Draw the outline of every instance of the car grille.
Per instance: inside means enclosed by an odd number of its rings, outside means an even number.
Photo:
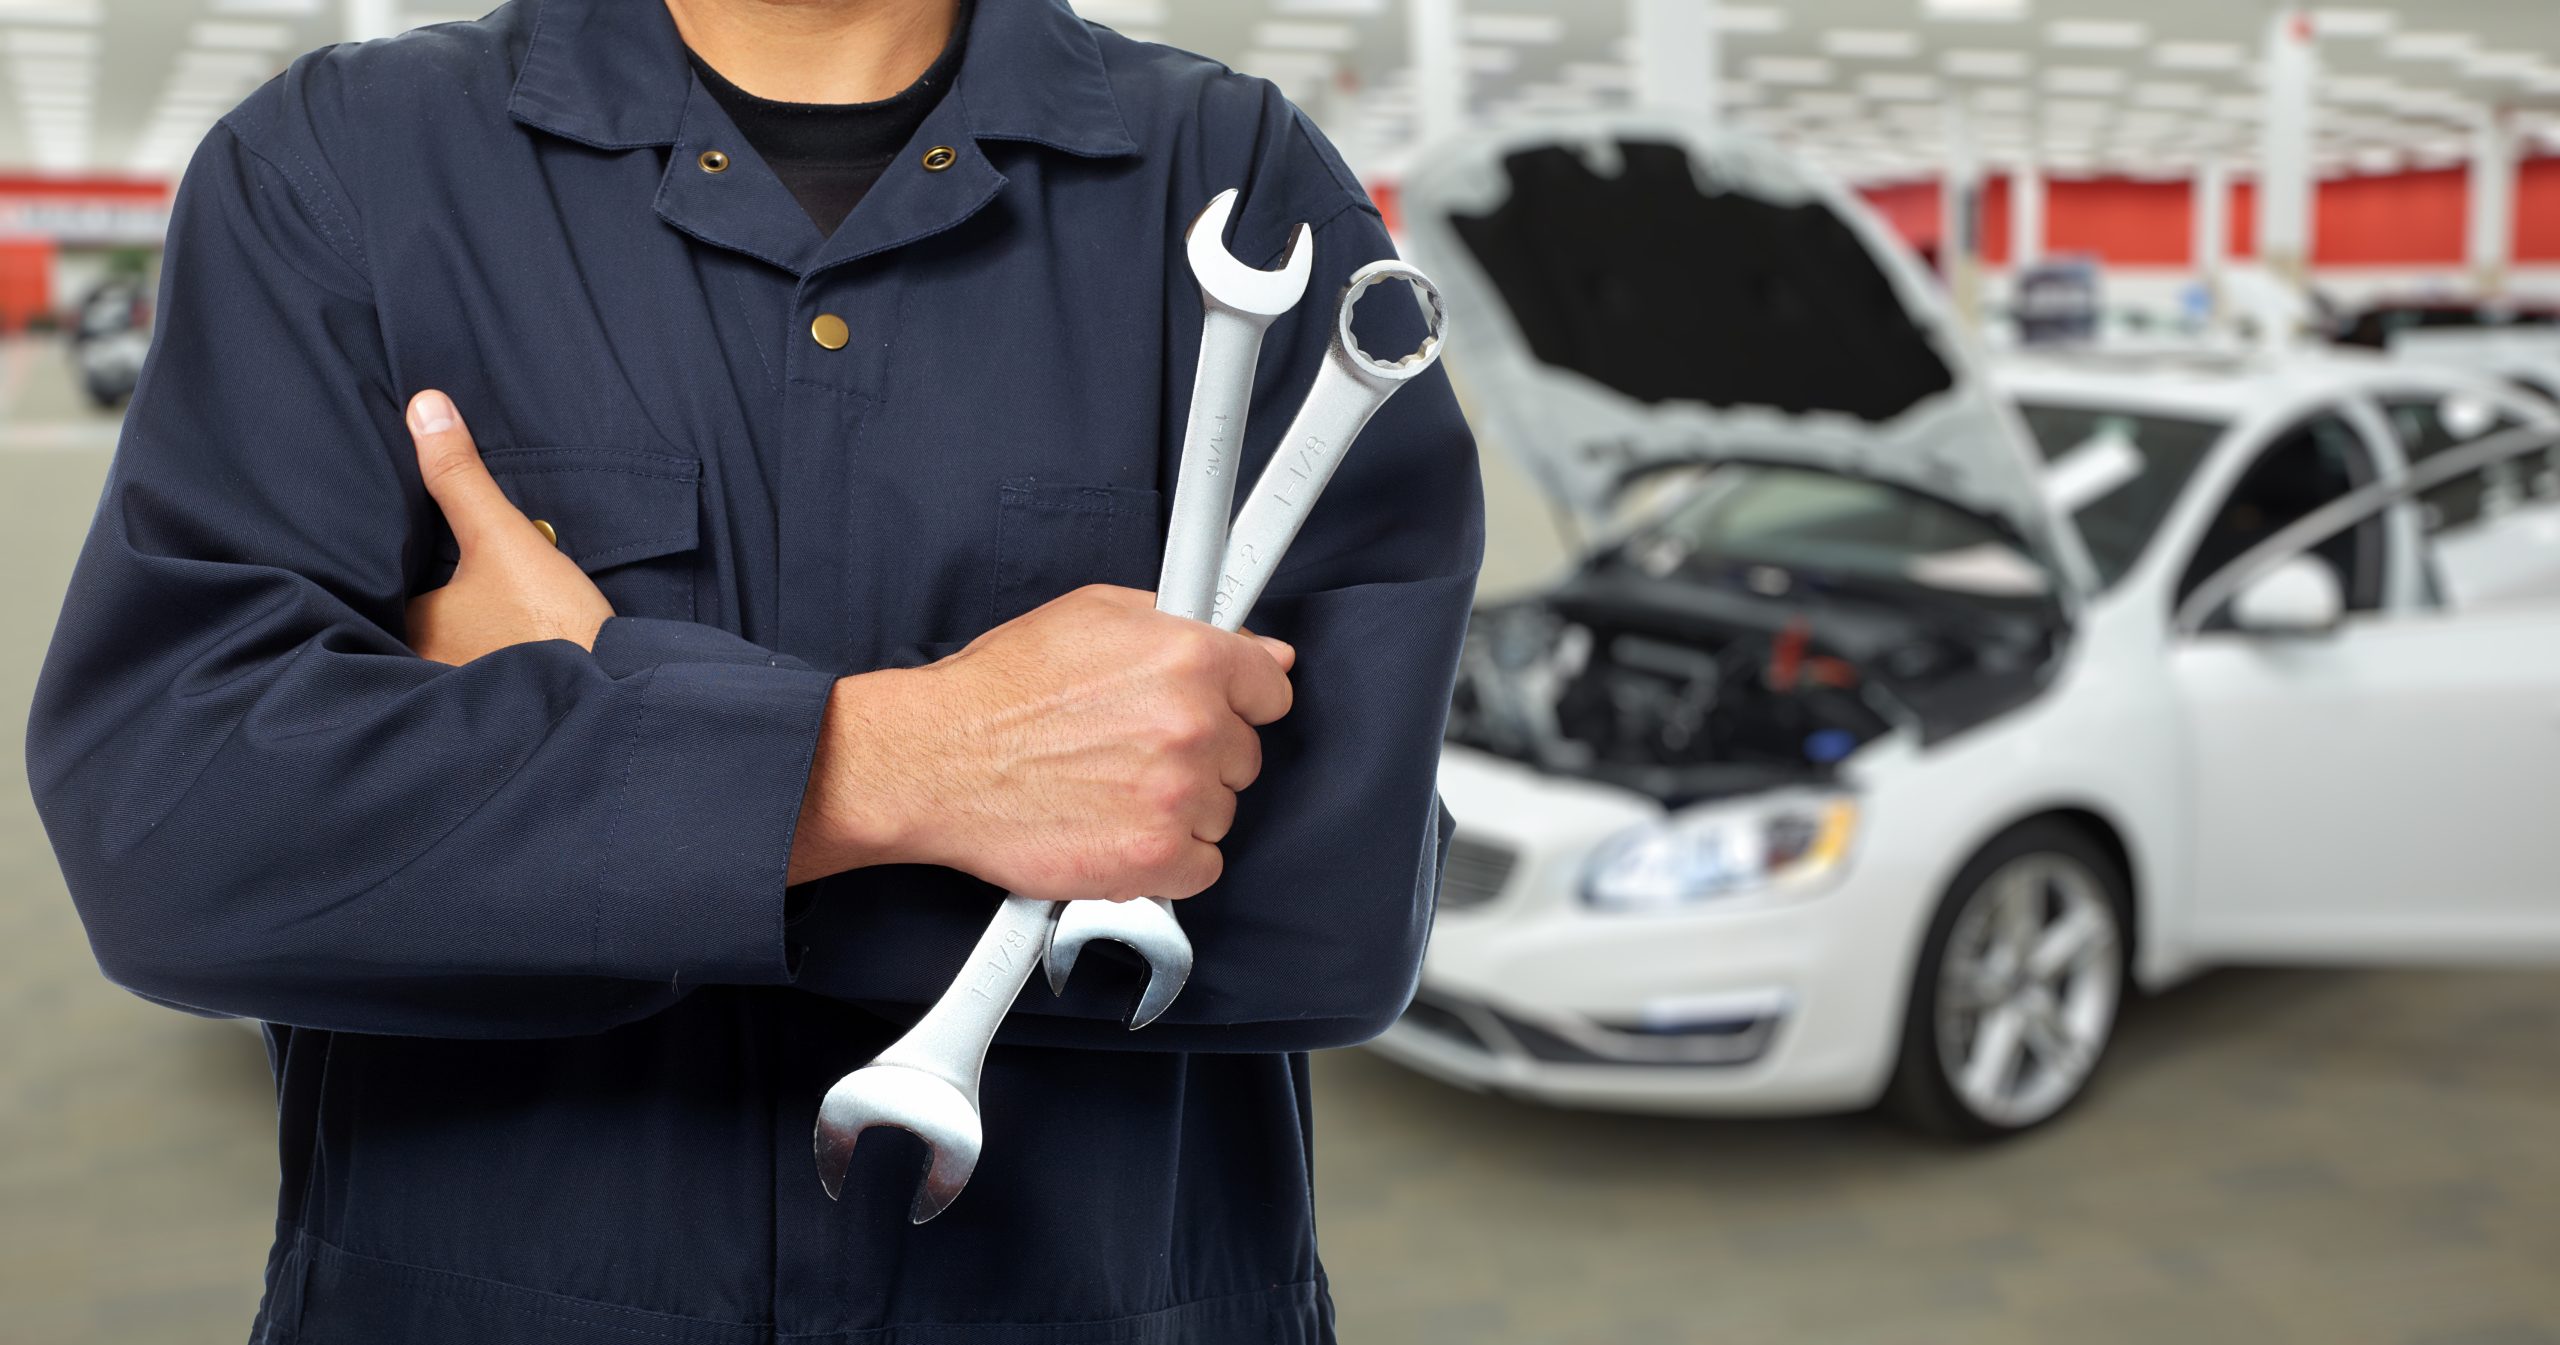
[[[1517,853],[1510,848],[1455,836],[1450,842],[1438,900],[1442,910],[1465,909],[1484,905],[1502,894],[1517,863]]]

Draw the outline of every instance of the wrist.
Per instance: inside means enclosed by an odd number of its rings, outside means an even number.
[[[911,732],[903,723],[911,670],[885,670],[837,679],[831,689],[803,801],[798,836],[793,848],[789,882],[798,882],[852,869],[885,864],[919,862],[920,803],[915,783],[898,767]]]

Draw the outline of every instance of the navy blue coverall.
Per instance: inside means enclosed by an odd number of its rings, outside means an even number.
[[[816,1101],[948,984],[997,894],[946,869],[867,869],[785,892],[785,861],[830,679],[939,657],[995,624],[1088,581],[1152,587],[1200,325],[1181,232],[1215,191],[1245,189],[1233,250],[1269,266],[1295,223],[1314,225],[1316,282],[1266,345],[1246,466],[1257,470],[1318,365],[1340,282],[1391,248],[1376,211],[1326,142],[1269,84],[1083,23],[1055,0],[979,0],[956,81],[901,159],[825,238],[696,82],[671,21],[655,0],[519,0],[484,19],[306,56],[220,123],[186,172],[169,234],[157,337],[46,666],[29,733],[34,793],[104,971],[159,1003],[267,1021],[280,1092],[282,1193],[258,1340],[316,1345],[485,1342],[877,1345],[1327,1341],[1333,1326],[1312,1224],[1306,1051],[1361,1041],[1392,1021],[1414,986],[1445,832],[1432,772],[1482,540],[1474,446],[1438,372],[1403,391],[1353,449],[1254,622],[1298,646],[1295,711],[1263,732],[1266,772],[1243,796],[1223,882],[1181,908],[1199,970],[1163,1023],[1127,1033],[1134,974],[1090,959],[1063,1000],[1035,984],[985,1071],[985,1160],[953,1209],[920,1229],[905,1220],[919,1151],[894,1131],[864,1143],[841,1205],[821,1193],[810,1150]],[[428,386],[452,394],[506,491],[588,570],[617,610],[593,648],[529,643],[446,668],[403,646],[403,603],[451,574],[453,545],[419,483],[402,404]],[[1412,306],[1374,303],[1377,347],[1414,337]],[[822,313],[850,327],[841,349],[812,339]]]

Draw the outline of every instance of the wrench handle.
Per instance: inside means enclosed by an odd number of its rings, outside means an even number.
[[[1213,600],[1211,622],[1221,630],[1236,631],[1259,599],[1343,457],[1344,452],[1397,385],[1377,390],[1337,359],[1327,359],[1301,407],[1233,522]]]
[[[1158,610],[1197,621],[1209,618],[1220,560],[1225,545],[1242,440],[1261,343],[1269,321],[1226,309],[1213,300],[1206,302],[1199,358],[1173,494],[1157,598]]]
[[[1349,448],[1377,411],[1405,384],[1438,362],[1447,314],[1439,291],[1421,272],[1399,261],[1382,259],[1355,270],[1337,302],[1332,342],[1310,389],[1232,524],[1212,608],[1211,623],[1230,632],[1239,629],[1271,580],[1281,560]],[[1407,281],[1424,302],[1428,335],[1416,351],[1392,362],[1363,353],[1351,328],[1356,305],[1367,288],[1389,280]]]
[[[905,1066],[931,1074],[958,1088],[975,1107],[982,1062],[1001,1022],[1041,957],[1049,926],[1061,904],[1008,894],[974,947],[959,976],[908,1032],[880,1053],[873,1063]]]

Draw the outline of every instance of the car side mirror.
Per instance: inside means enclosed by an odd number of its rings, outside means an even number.
[[[2335,572],[2327,563],[2312,555],[2294,555],[2243,587],[2232,602],[2233,625],[2246,632],[2273,635],[2316,635],[2335,630],[2345,615],[2345,595]]]

